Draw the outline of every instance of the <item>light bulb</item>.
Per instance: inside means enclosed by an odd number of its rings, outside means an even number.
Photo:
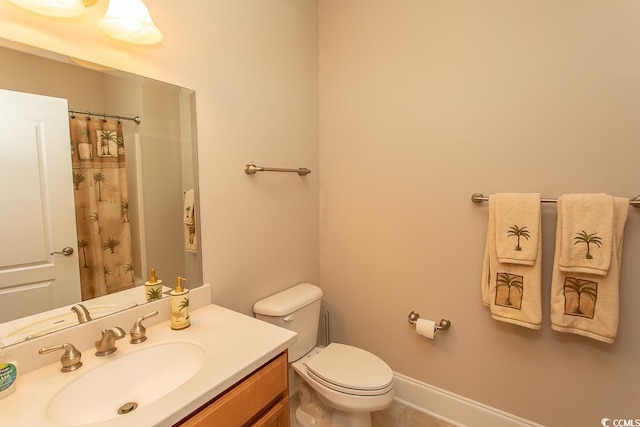
[[[99,20],[98,25],[101,30],[110,37],[129,43],[147,45],[158,43],[163,40],[163,35],[153,22],[147,8],[141,0],[110,0],[110,2],[105,16]]]

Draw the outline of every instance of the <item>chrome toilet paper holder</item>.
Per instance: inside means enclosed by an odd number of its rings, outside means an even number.
[[[441,319],[437,324],[436,322],[435,328],[438,330],[447,330],[451,326],[451,322],[447,319]],[[408,322],[413,325],[415,325],[417,321],[420,317],[419,313],[415,311],[411,311],[411,312],[408,316]]]

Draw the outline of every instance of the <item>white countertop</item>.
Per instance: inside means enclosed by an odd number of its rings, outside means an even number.
[[[46,414],[49,404],[59,391],[79,377],[97,367],[142,348],[176,340],[196,343],[205,350],[206,356],[203,366],[197,373],[183,384],[159,399],[139,407],[134,411],[95,425],[124,427],[129,426],[169,426],[179,421],[289,347],[296,341],[296,333],[212,304],[190,312],[191,327],[178,331],[171,330],[169,320],[147,327],[147,342],[135,345],[129,343],[129,335],[115,342],[118,350],[110,356],[96,357],[91,349],[82,351],[83,366],[79,369],[68,373],[60,372],[60,362],[51,364],[19,376],[16,391],[0,401],[0,426],[61,426],[52,422]]]

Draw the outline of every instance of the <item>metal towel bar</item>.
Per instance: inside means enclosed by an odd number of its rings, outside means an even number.
[[[474,193],[471,197],[472,202],[476,203],[480,203],[488,201],[490,197],[486,196],[481,193]],[[629,204],[636,208],[640,208],[640,194],[630,200]],[[541,203],[557,203],[557,199],[547,198],[541,198]]]
[[[289,168],[273,168],[269,167],[257,166],[253,164],[246,164],[244,171],[247,174],[254,174],[258,172],[266,171],[279,172],[292,172],[296,173],[300,176],[305,176],[311,172],[311,170],[304,168],[291,169]]]

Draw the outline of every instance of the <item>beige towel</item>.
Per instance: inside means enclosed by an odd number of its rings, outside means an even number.
[[[499,262],[529,265],[534,265],[538,254],[540,214],[540,193],[525,194],[511,193],[494,194],[495,205],[496,252]]]
[[[185,250],[189,252],[197,252],[196,224],[195,193],[193,189],[188,189],[185,193],[183,212],[183,216],[185,239]]]
[[[185,191],[184,203],[183,214],[183,222],[186,224],[195,224],[195,208],[194,210],[195,202],[195,193],[193,189],[188,189],[190,190]]]
[[[562,209],[558,209],[558,220],[562,219],[562,234],[560,240],[558,265],[560,270],[566,272],[583,273],[599,275],[607,275],[611,262],[613,248],[614,200],[612,196],[604,194],[567,194],[560,197]]]
[[[614,202],[612,233],[612,247],[610,267],[606,275],[568,272],[561,271],[559,266],[560,250],[560,245],[565,244],[562,240],[565,235],[564,230],[564,197],[559,197],[558,202],[558,214],[556,234],[556,251],[554,257],[554,263],[551,294],[551,317],[552,329],[558,331],[578,334],[608,343],[613,343],[617,333],[619,314],[619,283],[621,258],[624,228],[629,208],[629,200],[625,198],[615,197]]]
[[[497,252],[497,236],[514,238],[517,236],[509,236],[510,226],[515,225],[521,229],[525,224],[519,221],[513,225],[511,221],[505,222],[497,218],[500,213],[496,211],[496,195],[489,196],[489,217],[481,287],[483,303],[488,306],[494,319],[533,329],[541,329],[541,253],[542,245],[541,238],[540,213],[532,216],[538,220],[536,224],[526,224],[532,230],[536,230],[537,243],[533,265],[499,262]],[[499,231],[496,226],[498,223],[511,225],[502,225],[503,229]],[[528,200],[530,195],[522,195],[522,200]],[[540,211],[539,194],[536,209]]]

